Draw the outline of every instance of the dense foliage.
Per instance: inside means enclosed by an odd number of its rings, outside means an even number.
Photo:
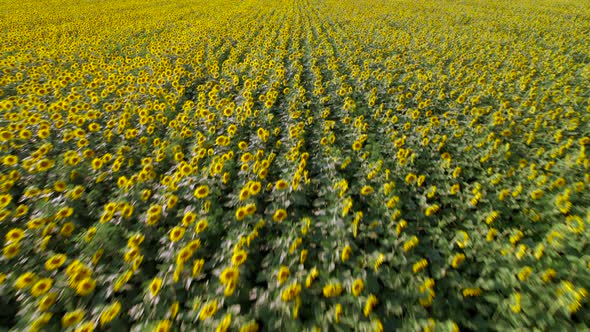
[[[0,12],[0,327],[23,331],[189,331],[272,331],[511,330],[516,329],[563,330],[590,329],[590,231],[590,160],[585,149],[590,146],[590,3],[581,0],[543,1],[244,0],[240,1],[152,0],[2,0]]]

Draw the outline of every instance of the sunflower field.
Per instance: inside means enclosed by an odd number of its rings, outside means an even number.
[[[590,128],[590,3],[582,0],[411,0],[2,0],[0,8],[0,330],[23,331],[427,331],[590,330],[590,176]]]

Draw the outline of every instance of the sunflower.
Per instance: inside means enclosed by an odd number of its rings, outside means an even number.
[[[163,280],[161,278],[155,277],[150,284],[149,289],[150,295],[153,297],[157,296],[161,288]]]
[[[237,280],[233,279],[231,280],[229,280],[224,289],[224,295],[225,297],[229,297],[232,296],[235,291],[237,283]]]
[[[171,322],[168,320],[163,320],[159,322],[154,332],[169,332],[171,328]]]
[[[286,210],[282,209],[278,209],[274,214],[273,217],[273,221],[278,222],[282,222],[287,217],[287,213]]]
[[[228,267],[224,269],[224,270],[220,275],[220,282],[225,285],[229,283],[230,281],[234,281],[239,278],[239,271],[237,268],[233,267]]]
[[[76,328],[74,332],[93,332],[95,328],[95,323],[92,321],[88,322],[85,322],[81,324]]]
[[[91,163],[91,168],[94,170],[100,170],[102,168],[103,164],[103,163],[102,159],[98,158],[95,158]]]
[[[368,296],[368,298],[364,308],[363,311],[364,316],[367,317],[369,316],[373,309],[378,303],[378,301],[377,297],[372,294]]]
[[[201,244],[201,243],[200,239],[196,239],[191,241],[184,247],[193,252],[200,248]]]
[[[413,273],[417,273],[425,269],[428,265],[428,261],[425,259],[421,259],[421,260],[413,264],[412,268],[413,272]]]
[[[281,179],[275,183],[275,188],[278,190],[283,190],[287,188],[288,187],[288,183],[285,181]]]
[[[130,280],[133,275],[133,272],[131,271],[127,271],[117,279],[117,280],[113,287],[114,292],[119,292],[124,285]]]
[[[69,278],[70,287],[74,289],[78,286],[80,282],[91,275],[90,271],[84,267],[80,267],[70,275]]]
[[[14,287],[17,289],[23,289],[27,287],[32,284],[32,282],[36,279],[36,275],[32,272],[27,272],[23,274],[15,281]]]
[[[351,290],[353,295],[357,297],[358,297],[364,288],[364,283],[362,279],[355,279],[355,281],[353,282]]]
[[[51,271],[55,270],[61,267],[65,262],[67,257],[63,254],[56,254],[51,257],[46,261],[45,266],[46,270]]]
[[[307,249],[303,249],[300,254],[300,261],[299,259],[300,264],[304,264],[306,260],[308,255],[308,251]]]
[[[168,198],[167,203],[167,209],[170,209],[177,205],[178,200],[178,197],[176,195],[172,195]]]
[[[344,262],[348,260],[349,259],[352,252],[352,250],[351,246],[348,245],[344,247],[341,254],[341,260]]]
[[[32,296],[37,297],[46,293],[52,288],[53,284],[53,279],[49,278],[43,278],[36,282],[31,289],[31,292]]]
[[[360,195],[366,196],[374,192],[374,189],[370,186],[366,185],[368,186],[363,186],[360,193],[362,194]]]
[[[217,311],[218,307],[217,300],[211,300],[204,305],[199,315],[199,320],[203,321],[213,316]]]
[[[239,221],[243,220],[247,215],[246,210],[244,207],[241,207],[236,210],[235,215],[236,219]]]
[[[1,210],[0,208],[0,221],[1,221],[8,217],[11,213],[11,211],[9,210]]]
[[[2,256],[3,256],[7,259],[13,259],[20,251],[20,243],[16,242],[17,243],[12,243],[6,246],[2,249]]]
[[[88,126],[88,130],[92,132],[96,132],[100,130],[100,125],[96,123],[90,123]]]
[[[242,265],[245,261],[248,255],[246,251],[242,250],[238,250],[236,251],[235,251],[232,257],[232,263],[234,266],[238,266]]]
[[[55,163],[53,160],[47,159],[41,159],[37,164],[37,171],[42,172],[46,171],[53,167]]]
[[[139,256],[140,252],[140,249],[137,247],[132,247],[124,253],[124,261],[127,262],[132,262],[135,258]]]
[[[60,234],[65,237],[70,237],[73,232],[75,227],[73,223],[71,222],[66,222],[62,227],[60,231]]]
[[[362,147],[362,142],[356,141],[355,141],[352,146],[352,149],[355,151],[359,151]]]
[[[133,271],[137,271],[141,265],[141,264],[143,261],[144,256],[142,255],[141,255],[137,257],[133,260],[132,267]]]
[[[29,331],[33,332],[40,331],[51,319],[53,315],[54,314],[48,313],[42,313],[38,318],[33,321],[29,329]]]
[[[259,326],[257,322],[250,322],[242,326],[239,331],[242,332],[258,332],[259,330]]]
[[[277,277],[279,284],[283,284],[289,277],[290,273],[289,268],[286,266],[281,266],[277,275]]]
[[[298,297],[301,291],[301,286],[299,283],[295,282],[284,290],[281,294],[281,298],[283,302],[288,302]]]
[[[182,222],[184,226],[188,226],[192,224],[196,219],[196,213],[190,211],[186,213],[185,213],[183,217]]]
[[[263,179],[267,176],[268,172],[268,169],[266,168],[261,169],[258,173],[258,177],[261,179]]]
[[[19,217],[23,216],[29,211],[29,207],[27,205],[21,204],[16,209],[14,213],[14,217],[18,218]]]
[[[17,164],[18,162],[18,157],[14,155],[8,155],[4,157],[2,161],[5,166],[13,166]]]
[[[208,223],[206,218],[199,220],[195,226],[195,233],[199,234],[200,233],[204,231],[208,226]]]
[[[341,304],[337,304],[334,311],[334,319],[336,323],[339,323],[340,321],[341,316],[342,312],[342,306]]]
[[[145,190],[142,190],[140,198],[144,201],[147,201],[151,195],[151,190],[147,189],[143,189]]]
[[[153,226],[159,221],[160,217],[160,215],[158,214],[148,214],[147,217],[146,224],[149,226]]]
[[[465,255],[461,253],[459,253],[454,256],[451,263],[451,266],[456,269],[457,268],[458,268],[461,263],[465,260]]]
[[[453,184],[453,185],[450,190],[450,194],[453,195],[457,194],[460,190],[460,185],[458,184]],[[502,200],[501,198],[500,200]]]
[[[531,197],[533,200],[537,200],[543,197],[544,195],[544,191],[542,189],[538,189],[531,192]]]
[[[249,187],[245,187],[240,191],[239,198],[240,201],[243,201],[249,198],[250,196],[250,191]]]
[[[84,266],[82,262],[81,261],[76,259],[77,260],[73,260],[66,268],[65,271],[68,276],[72,276],[77,272]]]
[[[194,277],[198,276],[201,272],[203,268],[205,262],[204,259],[198,259],[194,261],[194,262],[192,270],[192,276]]]
[[[99,319],[101,326],[107,324],[116,318],[119,313],[121,309],[121,303],[117,300],[116,302],[109,306],[104,309],[103,310],[101,314]]]
[[[202,185],[196,188],[194,192],[194,196],[199,199],[202,199],[208,196],[209,192],[209,189],[207,185]]]
[[[15,135],[11,132],[5,130],[0,132],[0,140],[3,141],[7,141],[11,140],[14,136]]]
[[[184,236],[185,230],[184,228],[176,226],[170,232],[169,237],[171,242],[176,242],[180,240]]]
[[[229,329],[231,322],[231,313],[227,313],[217,327],[216,330],[216,332],[227,332]]]
[[[63,207],[56,213],[55,218],[58,219],[63,219],[68,217],[72,215],[74,211],[73,208],[69,207]]]
[[[423,175],[420,175],[417,180],[417,184],[418,186],[422,186],[426,179],[427,178]]]
[[[127,204],[125,204],[121,211],[121,213],[122,217],[127,219],[129,218],[133,215],[134,209],[133,205]]]
[[[323,287],[323,295],[327,298],[334,297],[340,295],[342,292],[342,286],[338,283],[331,283]]]
[[[42,297],[41,298],[38,303],[38,309],[43,312],[49,310],[53,305],[56,301],[58,296],[56,292],[52,292],[48,293]]]
[[[93,292],[96,286],[96,281],[90,277],[86,277],[79,282],[76,287],[76,293],[79,295],[84,296],[88,295]]]
[[[416,182],[417,176],[415,174],[411,173],[409,173],[405,178],[405,182],[408,184],[410,184],[414,182],[415,180]]]
[[[181,249],[177,255],[176,262],[178,265],[182,265],[186,262],[191,258],[193,254],[193,250],[187,247],[185,247]]]
[[[242,155],[240,159],[242,163],[247,163],[251,161],[253,157],[251,153],[250,152],[246,152],[246,153]]]
[[[251,203],[253,204],[248,204],[244,207],[247,215],[251,215],[255,213],[257,209],[256,204]]]
[[[0,195],[0,209],[6,207],[12,200],[12,196],[9,194],[2,194],[4,195]]]
[[[104,249],[100,248],[94,253],[92,259],[92,264],[96,266],[102,257],[104,253]]]
[[[225,172],[223,175],[222,180],[223,184],[227,184],[229,182],[230,178],[230,174],[229,172]]]
[[[255,195],[259,193],[262,187],[261,183],[257,181],[254,181],[249,185],[248,190],[250,194],[251,195]]]
[[[62,327],[67,328],[77,324],[78,323],[82,320],[85,314],[85,311],[81,309],[76,310],[65,313],[61,320],[62,324]]]
[[[73,190],[69,193],[69,197],[74,200],[81,198],[81,197],[84,192],[85,188],[82,186],[77,186],[72,189]]]
[[[138,247],[142,244],[145,238],[146,237],[142,234],[135,234],[128,239],[127,245],[129,248]]]

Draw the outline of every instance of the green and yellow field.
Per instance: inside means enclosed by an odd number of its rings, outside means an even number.
[[[0,329],[19,331],[387,331],[590,330],[590,159],[586,150],[590,145],[590,2],[579,0],[544,1],[226,0],[1,0],[0,11]]]

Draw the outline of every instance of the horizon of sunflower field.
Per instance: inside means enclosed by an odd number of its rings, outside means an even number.
[[[0,327],[17,331],[387,331],[586,330],[590,328],[590,193],[590,162],[586,150],[590,143],[590,3],[579,0],[541,1],[245,0],[241,1],[151,0],[4,0],[0,4]]]

